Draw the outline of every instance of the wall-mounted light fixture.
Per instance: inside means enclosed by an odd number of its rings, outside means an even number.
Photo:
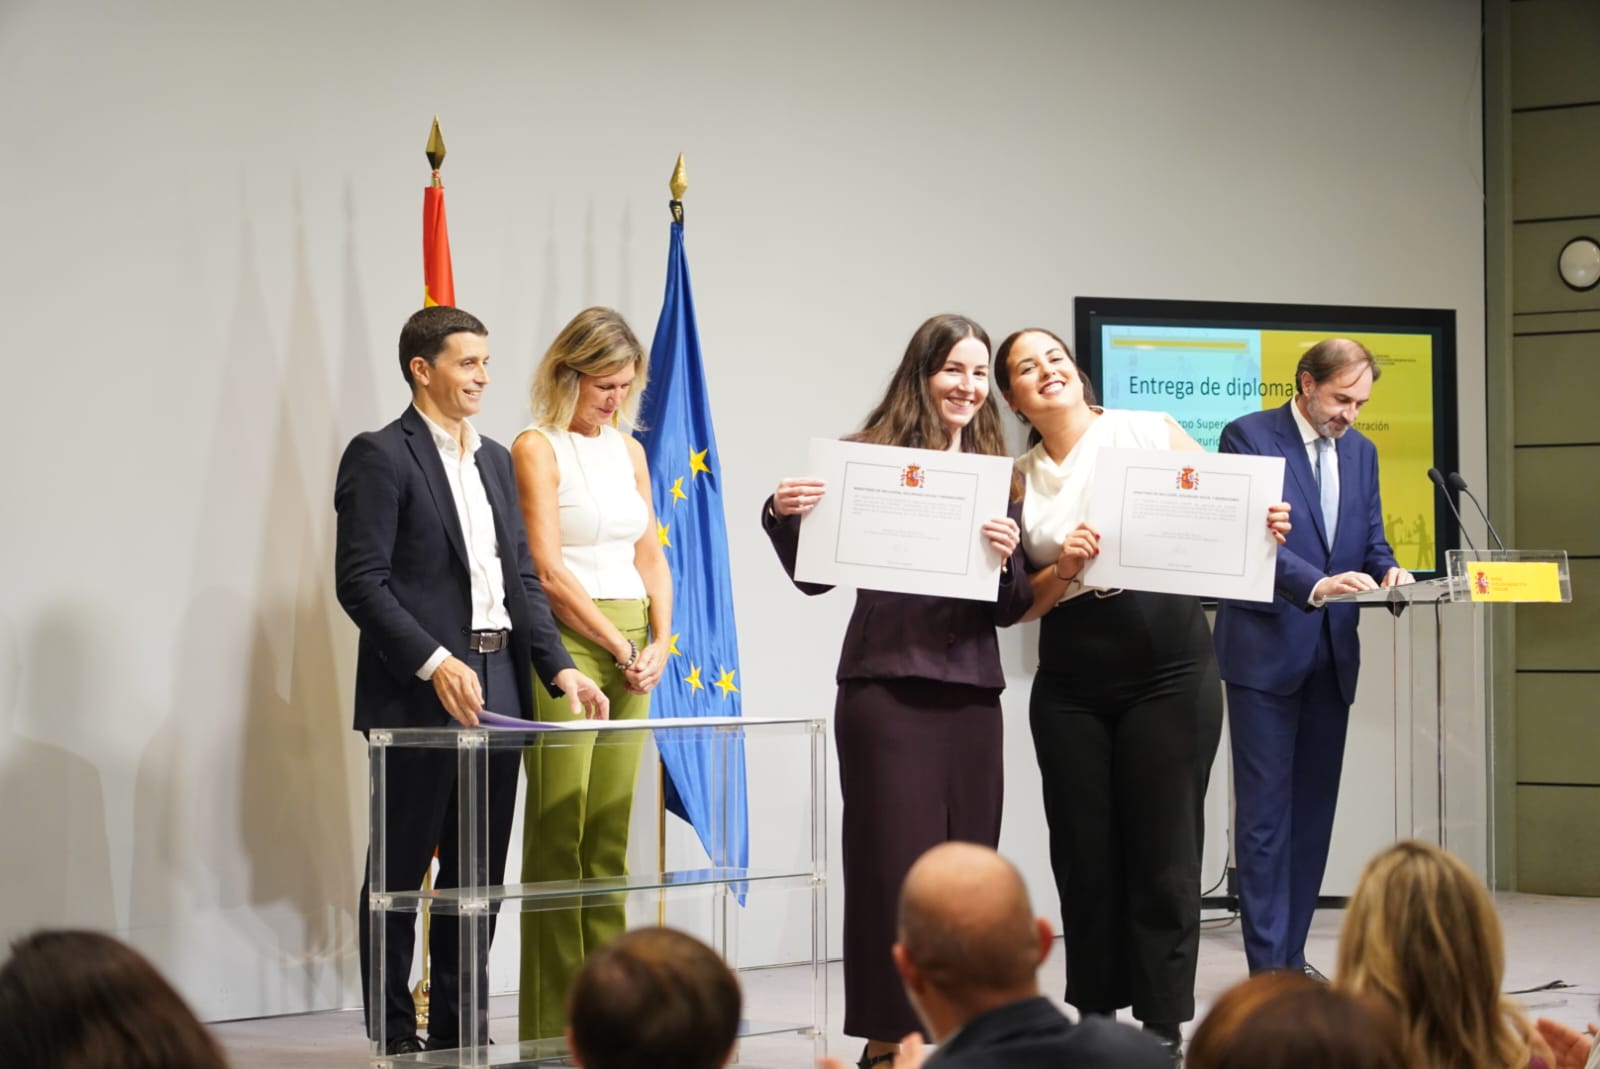
[[[1600,243],[1591,237],[1584,236],[1570,239],[1563,247],[1558,258],[1559,273],[1564,283],[1570,288],[1577,291],[1586,291],[1594,288],[1600,281]]]

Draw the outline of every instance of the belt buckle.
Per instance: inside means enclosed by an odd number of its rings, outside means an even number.
[[[495,631],[474,631],[469,636],[469,649],[475,652],[486,653],[500,652],[506,648],[508,639],[508,632],[503,630]]]

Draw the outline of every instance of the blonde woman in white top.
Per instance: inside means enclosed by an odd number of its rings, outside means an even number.
[[[1221,729],[1222,691],[1208,626],[1198,598],[1085,588],[1078,573],[1099,550],[1099,534],[1085,521],[1096,452],[1105,447],[1199,450],[1199,445],[1164,413],[1102,410],[1064,342],[1052,332],[1031,328],[1008,336],[995,353],[996,382],[1010,407],[1033,428],[1032,447],[1016,464],[1024,483],[1022,542],[1032,580],[1035,602],[1024,619],[1041,618],[1039,664],[1030,699],[1030,725],[1041,775],[1053,866],[1061,902],[1067,967],[1066,999],[1082,1012],[1109,1015],[1128,1005],[1144,1026],[1176,1051],[1182,1022],[1193,1019],[1204,796]],[[1287,506],[1277,506],[1266,519],[1274,533],[1288,530]]]
[[[570,654],[610,697],[612,720],[647,717],[650,694],[661,676],[670,643],[672,584],[654,521],[649,477],[642,445],[630,434],[647,377],[647,355],[622,317],[610,308],[589,308],[579,314],[557,335],[537,369],[532,391],[533,424],[512,443],[513,464],[533,561]],[[529,747],[524,761],[527,778],[522,875],[524,883],[625,875],[628,825],[644,733],[626,731],[597,740],[595,732],[563,737],[560,747]],[[563,1035],[566,991],[587,953],[624,930],[625,908],[619,903],[523,913],[519,1036],[528,1041]],[[539,701],[537,714],[541,720],[570,720],[564,702]]]

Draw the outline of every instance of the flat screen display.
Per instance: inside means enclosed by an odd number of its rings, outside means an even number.
[[[1355,425],[1378,449],[1385,531],[1399,564],[1425,578],[1440,572],[1445,550],[1456,546],[1456,526],[1426,473],[1431,466],[1445,472],[1456,471],[1457,433],[1455,402],[1455,313],[1451,310],[1078,297],[1075,303],[1075,351],[1105,407],[1167,411],[1206,449],[1216,450],[1223,426],[1246,412],[1283,406],[1296,394],[1295,367],[1307,348],[1330,336],[1350,337],[1366,346],[1376,357],[1382,374]]]

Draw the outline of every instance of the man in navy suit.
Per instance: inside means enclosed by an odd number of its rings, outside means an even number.
[[[456,308],[433,306],[413,314],[400,334],[399,361],[413,400],[397,421],[351,440],[341,460],[336,481],[336,579],[338,599],[359,629],[354,725],[356,729],[474,727],[484,709],[532,720],[532,671],[552,694],[565,693],[575,713],[606,717],[609,703],[598,686],[572,666],[531,563],[508,451],[471,427],[489,380],[487,330],[478,319]],[[395,747],[387,755],[385,887],[394,891],[420,888],[437,846],[440,889],[459,885],[456,758],[454,750]],[[382,1036],[385,1054],[420,1052],[408,983],[413,954],[415,913],[395,911],[385,920],[384,1005],[372,1006],[367,882],[358,903],[361,973],[369,1036]],[[428,1050],[459,1045],[460,927],[441,918],[430,928],[433,979]],[[477,882],[503,883],[520,753],[510,748],[492,755],[488,779],[489,855]],[[486,945],[474,967],[486,998]]]
[[[1285,494],[1296,523],[1277,555],[1275,597],[1271,603],[1224,601],[1218,604],[1214,633],[1217,658],[1227,694],[1235,796],[1235,851],[1245,948],[1250,972],[1290,967],[1321,976],[1305,963],[1304,948],[1324,873],[1333,823],[1350,707],[1356,691],[1359,657],[1356,604],[1323,604],[1326,597],[1412,581],[1398,565],[1384,535],[1375,447],[1353,424],[1381,371],[1370,351],[1351,339],[1333,338],[1308,348],[1296,370],[1297,395],[1283,407],[1239,417],[1222,430],[1220,452],[1284,456],[1286,463]]]

